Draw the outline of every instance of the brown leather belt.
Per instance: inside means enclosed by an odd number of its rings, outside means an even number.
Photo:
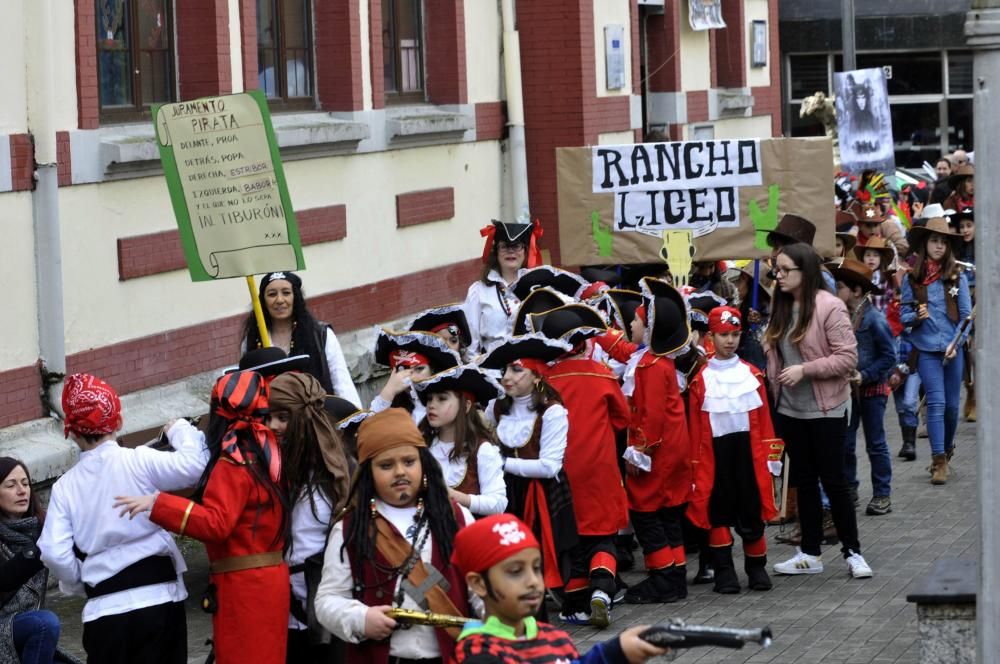
[[[269,552],[229,557],[215,561],[210,564],[210,573],[215,574],[232,572],[265,567],[275,566],[284,563],[282,552],[278,551]]]

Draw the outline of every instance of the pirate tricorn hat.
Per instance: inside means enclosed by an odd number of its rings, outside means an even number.
[[[394,366],[398,363],[397,359],[400,355],[411,354],[416,354],[425,358],[432,371],[437,372],[456,366],[460,363],[460,357],[448,347],[443,339],[436,334],[418,331],[396,332],[383,328],[378,335],[374,355],[375,362],[385,366]]]
[[[504,391],[498,382],[474,364],[453,367],[437,373],[423,381],[413,382],[420,401],[425,404],[431,394],[446,391],[453,391],[471,396],[473,401],[483,406],[487,405],[491,400],[504,396]]]
[[[623,289],[609,289],[605,294],[605,300],[611,321],[615,327],[628,333],[637,308],[642,304],[642,294],[638,291]]]
[[[529,315],[530,323],[533,329],[538,330],[545,336],[551,339],[559,339],[567,342],[574,347],[589,338],[605,333],[607,329],[606,324],[598,311],[592,307],[579,303],[572,303],[563,305],[551,310],[540,313]]]
[[[466,347],[470,346],[472,342],[470,328],[462,304],[459,303],[425,310],[416,317],[410,326],[410,331],[420,331],[438,333],[451,326],[457,328],[461,346]]]
[[[534,290],[540,287],[548,287],[570,298],[574,298],[589,285],[585,279],[571,272],[548,265],[542,265],[523,272],[509,288],[519,300],[524,300]]]
[[[690,330],[686,303],[681,293],[664,280],[647,277],[639,282],[646,305],[647,322],[646,337],[647,346],[654,355],[672,355],[683,351],[690,339]]]
[[[536,330],[531,327],[529,315],[554,309],[572,301],[550,287],[541,287],[532,290],[520,304],[513,318],[513,335],[522,335]]]
[[[528,359],[550,362],[572,351],[572,346],[567,342],[557,339],[551,339],[540,333],[534,333],[514,337],[499,342],[491,346],[479,360],[479,366],[488,369],[502,370],[509,364],[516,361]]]

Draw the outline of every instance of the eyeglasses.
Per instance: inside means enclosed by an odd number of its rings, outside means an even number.
[[[769,275],[772,279],[774,278],[786,276],[790,273],[796,271],[801,271],[801,268],[795,267],[787,268],[779,267],[775,267],[770,271]]]
[[[525,244],[520,242],[510,242],[501,240],[497,244],[498,250],[503,251],[516,251],[525,249]]]

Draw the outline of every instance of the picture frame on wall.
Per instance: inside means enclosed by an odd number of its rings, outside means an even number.
[[[751,67],[765,67],[767,63],[768,44],[767,43],[767,20],[753,20],[751,23]]]

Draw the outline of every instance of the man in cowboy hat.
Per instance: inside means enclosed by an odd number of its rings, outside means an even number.
[[[873,271],[863,263],[852,258],[846,258],[839,267],[830,269],[837,282],[837,295],[846,305],[851,316],[858,348],[858,366],[851,379],[853,386],[851,415],[846,437],[846,470],[849,482],[856,492],[858,485],[855,446],[859,424],[863,427],[867,453],[870,461],[873,496],[866,509],[868,515],[883,515],[891,512],[891,462],[884,427],[884,416],[889,392],[888,375],[895,363],[895,345],[885,317],[869,300],[868,294],[883,292],[872,281]]]

